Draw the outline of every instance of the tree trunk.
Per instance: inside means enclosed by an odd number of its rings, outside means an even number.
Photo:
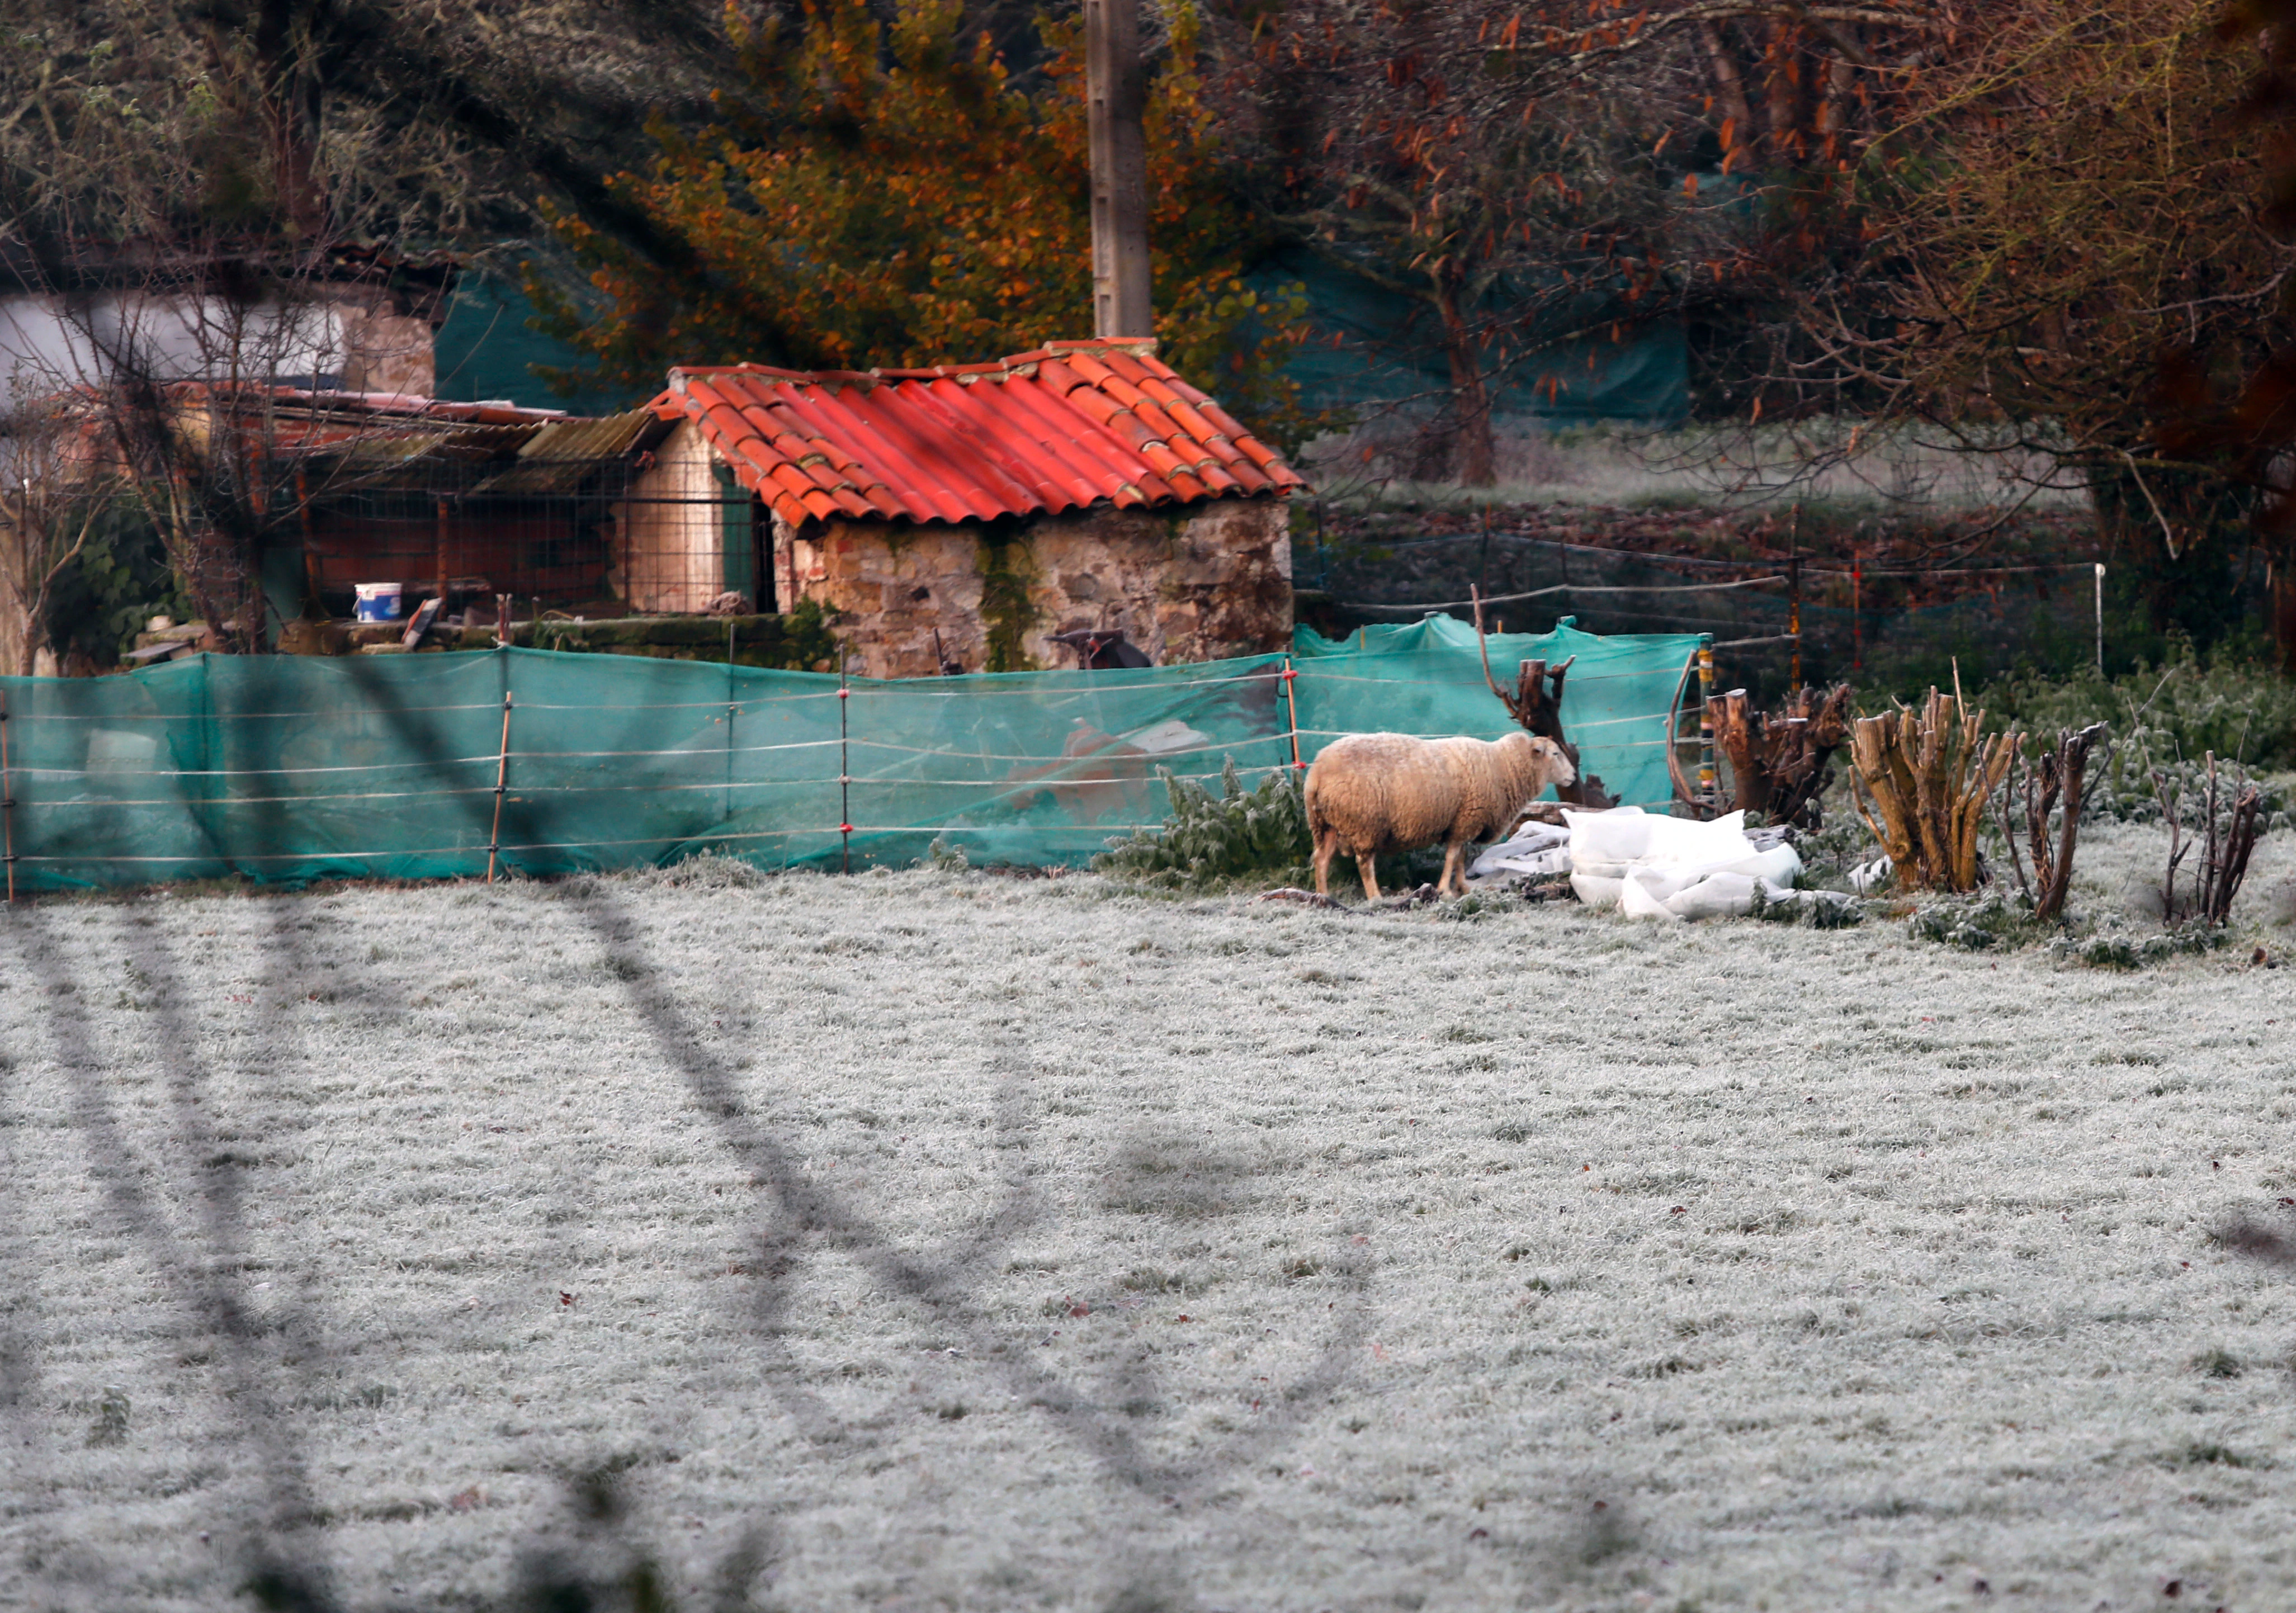
[[[1478,336],[1458,305],[1454,287],[1439,285],[1436,302],[1443,323],[1444,347],[1451,378],[1450,415],[1455,474],[1463,487],[1490,487],[1496,482],[1489,389],[1482,370]]]
[[[1719,101],[1733,139],[1725,142],[1724,173],[1729,172],[1735,147],[1752,143],[1755,138],[1750,106],[1737,61],[1727,45],[1719,27],[1712,21],[1701,21],[1698,29],[1707,54]]]
[[[318,154],[324,114],[322,86],[307,57],[313,47],[308,19],[298,14],[311,9],[305,0],[260,0],[251,32],[271,148],[277,209],[304,241],[316,240],[326,230],[328,204]]]
[[[1733,691],[1707,701],[1715,745],[1729,764],[1733,794],[1728,807],[1762,814],[1772,823],[1799,823],[1816,828],[1817,800],[1833,776],[1827,763],[1849,734],[1851,691],[1845,683],[1826,692],[1806,687],[1788,698],[1776,715],[1751,712],[1744,690]]]
[[[2011,808],[2021,798],[2033,870],[2032,882],[2027,888],[2037,921],[2054,921],[2061,916],[2069,894],[2090,752],[2107,733],[2106,725],[2095,724],[2079,731],[2060,731],[2054,748],[2043,753],[2038,764],[2024,764],[2021,779],[2010,781],[2001,798],[2001,823],[2008,856],[2021,885],[2026,878],[2018,856],[2018,830]],[[2049,817],[2062,804],[2056,833],[2052,837]]]
[[[2112,565],[2114,592],[2134,598],[2152,634],[2181,631],[2204,648],[2242,625],[2234,569],[2238,552],[2248,540],[2259,502],[2254,490],[2221,477],[2149,468],[2100,466],[2089,471],[2088,484],[2101,537]]]

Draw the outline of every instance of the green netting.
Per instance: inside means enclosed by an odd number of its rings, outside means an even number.
[[[1060,672],[875,682],[701,663],[527,651],[342,659],[205,657],[101,680],[3,678],[8,830],[19,889],[85,888],[229,876],[291,883],[332,877],[429,878],[483,873],[492,847],[502,866],[539,874],[654,864],[712,847],[770,866],[911,862],[940,839],[978,862],[1076,864],[1167,810],[1156,769],[1211,780],[1229,757],[1250,774],[1312,757],[1333,734],[1366,729],[1496,736],[1508,721],[1482,683],[1471,628],[1437,618],[1334,644],[1303,631],[1289,689],[1283,656],[1127,671]],[[1627,800],[1665,800],[1664,721],[1691,638],[1603,639],[1569,629],[1493,639],[1494,665],[1575,654],[1563,714],[1591,768]]]
[[[1487,684],[1473,627],[1447,616],[1430,615],[1415,624],[1368,626],[1336,643],[1306,628],[1298,634],[1300,747],[1306,755],[1341,733],[1374,730],[1496,738],[1513,725]],[[1518,662],[1537,658],[1554,665],[1572,657],[1560,711],[1566,734],[1579,749],[1581,767],[1622,803],[1656,804],[1673,797],[1665,749],[1683,674],[1702,635],[1667,635],[1604,637],[1578,631],[1566,619],[1548,635],[1491,635],[1488,644],[1491,670],[1503,687],[1512,689]]]
[[[1309,336],[1289,357],[1284,367],[1310,406],[1340,408],[1362,417],[1387,408],[1447,398],[1454,384],[1448,358],[1424,301],[1391,291],[1312,253],[1280,253],[1250,277],[1257,289],[1273,295],[1295,283],[1306,290]],[[1480,356],[1493,407],[1503,415],[1539,419],[1554,424],[1609,418],[1673,423],[1686,415],[1689,406],[1689,347],[1682,327],[1655,323],[1618,340],[1571,339],[1523,354],[1511,343],[1488,345]],[[1521,313],[1510,311],[1504,293],[1495,293],[1478,311],[1503,329]],[[1593,315],[1591,304],[1572,311],[1577,319]]]

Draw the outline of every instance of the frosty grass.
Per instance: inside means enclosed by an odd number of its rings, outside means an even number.
[[[1558,905],[1466,921],[1128,897],[1090,877],[655,875],[545,885],[47,904],[0,919],[0,1164],[9,1379],[0,1605],[107,1609],[230,1605],[251,1524],[308,1485],[299,1547],[351,1608],[491,1604],[537,1552],[652,1556],[682,1609],[716,1608],[729,1571],[758,1607],[1156,1609],[2150,1608],[2296,1607],[2296,1280],[2211,1238],[2242,1216],[2296,1232],[2296,970],[2248,967],[2264,891],[2290,864],[2269,842],[2239,947],[2125,975],[1916,943],[1894,921],[1829,934],[1744,921],[1663,928]],[[250,1358],[220,1346],[175,1277],[207,1269],[266,1324]],[[2093,835],[2087,904],[2154,855],[2158,830]],[[569,1479],[613,1465],[627,1511],[617,1533],[582,1532]],[[194,1191],[217,1151],[237,1161],[235,1213]],[[776,1160],[815,1230],[768,1213]]]

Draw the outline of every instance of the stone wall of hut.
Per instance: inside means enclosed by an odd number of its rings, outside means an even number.
[[[835,613],[834,630],[850,649],[854,672],[872,676],[931,676],[945,657],[968,672],[1075,667],[1077,654],[1052,636],[1068,631],[1119,628],[1158,666],[1281,651],[1292,642],[1292,597],[1288,505],[1277,497],[1213,500],[1162,511],[1107,507],[989,522],[955,524],[842,520],[774,523],[774,587],[783,611],[808,599]]]

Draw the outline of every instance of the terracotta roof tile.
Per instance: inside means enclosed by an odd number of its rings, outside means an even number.
[[[1306,484],[1276,455],[1154,356],[1152,343],[1059,342],[993,363],[867,373],[800,373],[752,365],[672,370],[669,389],[648,406],[662,420],[692,419],[738,479],[791,521],[838,514],[954,521],[1069,510],[1107,501],[1123,508],[1185,504],[1210,498],[1287,491]]]

